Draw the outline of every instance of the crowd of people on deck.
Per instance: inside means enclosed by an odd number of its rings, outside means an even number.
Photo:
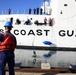
[[[27,18],[27,19],[24,23],[24,25],[30,25],[34,24],[39,25],[45,25],[45,27],[48,23],[49,26],[52,26],[52,19],[51,18],[47,19],[46,16],[43,20],[43,22],[39,22],[38,20],[35,20],[33,23],[32,18]],[[18,25],[21,24],[21,22],[17,17],[15,25],[16,24]]]
[[[37,14],[38,16],[38,14],[42,15],[43,13],[43,9],[41,8],[37,8],[39,7],[33,9],[29,8],[28,13],[28,14]],[[9,7],[8,12],[9,16],[11,13],[11,9]],[[33,10],[33,13],[32,12]]]
[[[33,10],[33,14],[37,14],[38,16],[38,14],[42,15],[43,13],[43,9],[41,8],[37,8],[39,7],[33,9],[29,8],[29,13],[27,14],[31,14]]]
[[[43,21],[44,22],[40,22],[37,20],[34,21],[34,24],[39,25],[45,25],[49,24],[49,26],[52,26],[52,20],[54,20],[50,18],[47,20],[46,16]],[[38,7],[33,9],[34,12],[33,13],[36,14],[41,14],[42,16],[43,9],[41,8],[39,9]],[[24,23],[24,25],[32,25],[33,23],[32,22],[32,18],[27,18],[27,19]],[[19,24],[17,25],[21,24],[21,22],[17,17],[16,22],[15,24]],[[32,9],[30,7],[29,9],[29,14],[31,14],[32,13]],[[11,14],[11,9],[9,7],[8,12],[8,14]],[[40,10],[40,11],[39,12],[39,10]]]

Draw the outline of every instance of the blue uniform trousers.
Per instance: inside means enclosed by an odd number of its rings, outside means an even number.
[[[14,70],[14,63],[15,65],[14,56],[14,52],[10,51],[3,51],[5,52],[0,52],[0,75],[5,75],[5,69],[6,63],[8,63],[9,71],[9,75],[15,75]]]

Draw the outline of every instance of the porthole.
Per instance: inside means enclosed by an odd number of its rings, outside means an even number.
[[[66,4],[64,4],[64,6],[69,6]]]

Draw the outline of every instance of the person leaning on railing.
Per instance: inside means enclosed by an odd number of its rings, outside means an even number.
[[[52,26],[52,20],[53,19],[49,18],[49,26]]]
[[[47,18],[45,16],[44,21],[44,25],[48,24],[47,23]]]

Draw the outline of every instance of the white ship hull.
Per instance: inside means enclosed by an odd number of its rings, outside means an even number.
[[[72,51],[53,51],[55,50],[51,51],[49,50],[45,51],[47,50],[43,50],[29,49],[16,49],[15,52],[15,56],[16,66],[25,67],[39,67],[40,68],[42,63],[46,63],[46,62],[50,64],[51,67],[57,67],[66,68],[70,68],[71,63],[72,65],[76,65],[76,61],[75,56],[76,58],[76,52]],[[36,53],[36,57],[34,53],[34,51]],[[46,55],[49,57],[47,57],[43,56]],[[49,52],[51,54],[48,56]]]
[[[46,47],[44,46],[51,47],[51,45],[49,46],[50,45],[46,45],[42,42],[47,41],[53,42],[51,43],[54,44],[53,47],[59,47],[72,48],[76,48],[76,42],[75,44],[76,38],[76,28],[75,24],[70,25],[72,24],[71,23],[72,21],[67,21],[69,22],[68,24],[66,19],[66,23],[65,20],[59,20],[55,19],[53,20],[57,23],[53,24],[53,26],[49,26],[49,24],[46,25],[48,26],[43,25],[39,26],[41,25],[38,26],[34,24],[30,25],[24,25],[24,21],[23,20],[22,24],[18,25],[15,24],[15,20],[13,23],[14,28],[12,30],[13,34],[16,36],[18,43],[17,43],[18,45],[27,46],[42,46]],[[0,29],[1,32],[4,31],[4,27],[3,26],[6,20],[4,20],[8,18],[9,20],[12,16],[14,18],[15,16],[15,18],[19,16],[19,17],[23,17],[24,16],[26,19],[27,15],[0,15],[2,16],[0,16],[2,20],[1,19],[0,26],[1,24]],[[31,15],[32,18],[36,20],[36,16],[35,15]],[[45,18],[45,16],[39,20],[43,23],[43,18]],[[38,17],[40,17],[43,15],[38,15]],[[51,16],[46,16],[48,18]],[[74,19],[76,18],[75,16],[73,19],[75,21]]]

